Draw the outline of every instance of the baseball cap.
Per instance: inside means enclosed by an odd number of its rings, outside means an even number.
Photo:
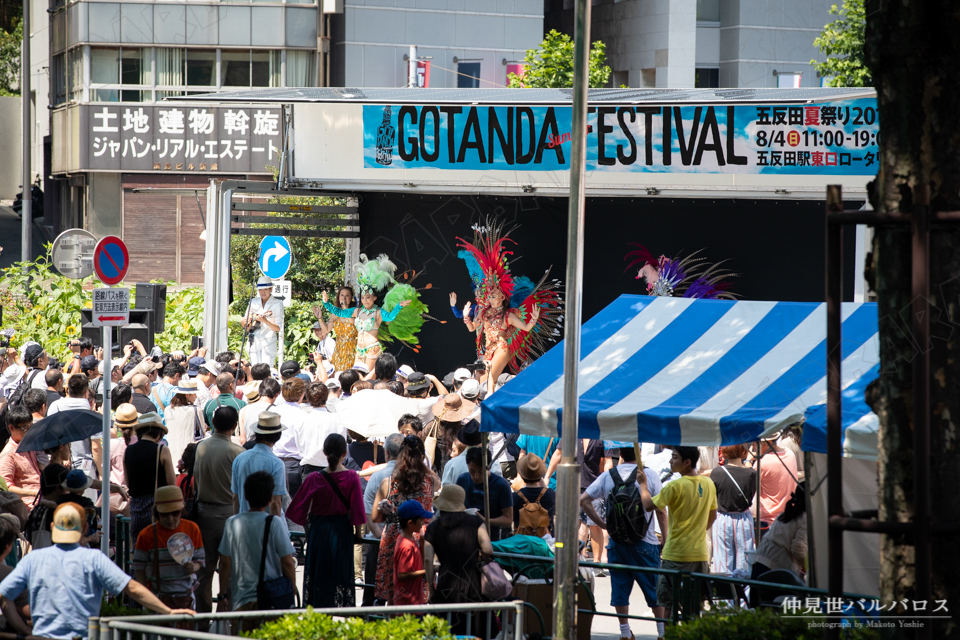
[[[471,372],[467,369],[462,367],[455,370],[452,378],[456,381],[463,381],[468,379],[472,377]]]
[[[480,383],[475,379],[470,378],[464,381],[460,390],[464,398],[475,402],[480,393],[481,389]]]
[[[189,359],[188,364],[187,375],[192,377],[199,375],[200,371],[200,367],[205,363],[205,358],[197,356],[193,358]]]
[[[143,359],[137,367],[137,373],[148,375],[163,366],[159,363],[155,363],[149,359]]]
[[[219,376],[221,372],[221,367],[220,363],[214,360],[205,360],[200,366],[200,368],[205,370],[215,375],[215,376]]]
[[[70,544],[78,543],[81,539],[85,523],[84,514],[79,506],[71,502],[65,502],[55,509],[52,520],[53,524],[51,537],[53,543]]]
[[[92,369],[97,369],[99,362],[100,362],[95,356],[89,355],[82,358],[81,363],[81,370],[86,371]]]
[[[279,371],[282,378],[287,379],[295,376],[300,373],[300,366],[298,362],[292,360],[288,360],[282,364]]]
[[[433,513],[424,508],[419,501],[410,499],[404,502],[398,507],[397,516],[400,520],[422,517],[428,520],[433,517]]]
[[[335,378],[329,378],[325,383],[326,387],[330,390],[335,390],[341,388],[341,383]]]

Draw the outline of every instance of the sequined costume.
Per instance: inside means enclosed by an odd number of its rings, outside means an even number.
[[[505,244],[513,242],[506,236],[513,229],[504,232],[503,224],[491,217],[481,226],[475,226],[473,243],[458,237],[460,249],[458,256],[465,261],[472,280],[477,307],[474,322],[464,317],[465,323],[480,323],[477,328],[477,354],[489,364],[500,350],[506,350],[508,367],[515,373],[546,350],[558,335],[563,303],[558,291],[559,281],[549,279],[550,268],[537,284],[524,276],[514,277],[511,272],[508,259],[512,252],[505,250]],[[525,325],[532,321],[534,308],[539,308],[539,315],[529,331],[509,324],[510,313]],[[502,293],[504,300],[499,307],[491,306],[490,295],[496,292]]]
[[[336,335],[336,346],[331,361],[336,371],[344,371],[349,369],[353,366],[358,335],[357,330],[353,322],[348,319],[342,318],[334,314],[333,330]]]
[[[337,323],[344,324],[343,319],[353,318],[354,334],[358,337],[361,332],[371,332],[377,329],[376,320],[376,312],[380,311],[381,322],[392,322],[403,308],[398,305],[388,312],[375,305],[368,311],[362,306],[345,309],[337,308],[328,301],[323,303],[328,312],[340,319]],[[364,359],[378,356],[382,349],[382,345],[378,340],[364,347],[360,347],[355,337],[354,344],[354,354],[357,359]],[[353,362],[351,361],[350,365],[341,370],[349,369]]]

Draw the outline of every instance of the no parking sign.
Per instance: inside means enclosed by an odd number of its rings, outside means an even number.
[[[99,241],[94,250],[94,258],[93,262],[95,273],[102,282],[107,285],[113,285],[122,281],[126,274],[129,266],[129,256],[126,246],[120,238],[113,236],[106,236]]]

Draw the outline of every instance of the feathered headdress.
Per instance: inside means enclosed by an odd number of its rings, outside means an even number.
[[[656,260],[647,248],[635,243],[630,243],[638,248],[628,253],[624,259],[630,261],[625,271],[642,264],[635,279],[646,279],[648,295],[709,299],[735,299],[740,296],[729,291],[730,285],[728,279],[739,275],[721,267],[725,261],[709,264],[705,257],[698,257],[702,249],[684,257],[678,256],[671,258],[662,255]]]
[[[379,296],[381,292],[394,283],[394,274],[396,270],[396,265],[388,259],[387,254],[381,254],[371,261],[365,254],[360,254],[360,261],[355,265],[358,288],[361,295],[372,293]]]
[[[459,253],[460,257],[466,260],[471,271],[471,278],[474,283],[476,300],[481,304],[485,304],[490,293],[497,290],[501,291],[508,301],[513,294],[516,285],[509,269],[508,258],[513,253],[504,249],[505,242],[512,242],[503,231],[503,224],[490,217],[484,226],[474,225],[474,242],[472,243],[458,237],[459,242],[457,246],[465,250],[466,256]],[[468,255],[477,265],[471,269],[471,261],[467,259]]]

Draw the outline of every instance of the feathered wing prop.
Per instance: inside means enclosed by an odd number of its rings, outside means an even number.
[[[424,305],[416,288],[409,284],[396,283],[386,295],[382,307],[387,312],[392,311],[401,301],[410,300],[410,304],[403,308],[393,320],[381,324],[378,338],[383,343],[390,343],[395,339],[417,351],[419,342],[417,335],[424,322],[424,315],[428,313],[428,308]]]
[[[507,342],[510,354],[508,366],[511,372],[516,374],[534,360],[540,357],[560,335],[560,326],[563,319],[563,301],[559,293],[560,283],[557,279],[551,280],[549,268],[540,281],[524,299],[511,310],[524,324],[529,321],[534,307],[540,307],[539,319],[530,332],[525,332],[515,327],[510,326],[507,332]]]
[[[646,280],[648,295],[712,299],[738,299],[739,295],[731,292],[729,279],[738,275],[720,266],[727,262],[709,263],[699,250],[685,257],[678,255],[672,259],[662,255],[658,260],[642,245],[632,243],[637,249],[629,252],[624,259],[630,261],[626,269],[641,265],[636,278]]]

